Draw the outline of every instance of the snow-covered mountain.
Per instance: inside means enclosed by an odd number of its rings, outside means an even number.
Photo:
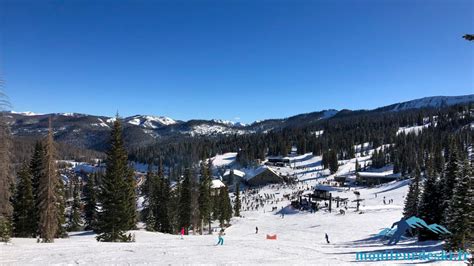
[[[213,119],[212,121],[217,123],[227,125],[229,126],[244,127],[246,126],[249,125],[244,123],[238,122],[227,120],[217,119]]]
[[[17,114],[27,116],[34,116],[41,115],[43,114],[35,113],[30,111],[20,112],[10,111],[10,113],[15,114]]]
[[[176,121],[168,117],[162,116],[140,115],[136,115],[134,116],[128,117],[124,119],[125,122],[134,125],[149,129],[154,129],[159,127],[172,125],[177,123]]]
[[[211,137],[227,135],[238,135],[269,132],[273,130],[288,127],[296,127],[318,123],[322,120],[331,119],[348,115],[352,115],[357,112],[346,110],[340,111],[332,109],[296,115],[288,118],[263,120],[248,124],[217,119],[211,120],[196,120],[182,121],[163,116],[143,115],[138,115],[122,118],[125,138],[128,144],[134,146],[151,144],[159,138],[176,137],[186,137],[207,136]],[[105,147],[109,136],[109,132],[116,118],[75,113],[38,114],[31,112],[9,112],[6,116],[14,134],[20,136],[37,137],[46,133],[50,117],[53,121],[53,128],[56,139],[82,148],[101,150]],[[357,111],[362,113],[373,112],[398,112],[415,108],[440,108],[456,104],[474,103],[474,95],[464,95],[466,96],[438,97],[430,97],[394,104],[369,111]]]
[[[427,97],[423,98],[395,104],[380,108],[388,111],[402,111],[410,109],[429,108],[440,108],[454,105],[459,104],[474,102],[474,94],[469,95],[457,96],[439,96]]]

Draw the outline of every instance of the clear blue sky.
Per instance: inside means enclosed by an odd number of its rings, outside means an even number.
[[[245,122],[266,118],[286,117],[295,114],[331,108],[339,109],[346,108],[353,109],[370,108],[426,96],[474,94],[474,43],[460,38],[464,33],[474,33],[474,0],[423,1],[419,0],[326,1],[249,1],[218,0],[214,1],[154,1],[150,0],[128,1],[82,1],[0,0],[0,74],[15,111],[54,112],[78,112],[112,116],[118,110],[122,116],[137,114],[165,115],[177,119],[203,118],[240,119]]]

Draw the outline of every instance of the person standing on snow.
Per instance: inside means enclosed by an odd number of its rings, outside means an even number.
[[[325,234],[325,238],[328,245],[330,243],[329,238],[326,232]]]
[[[220,244],[221,245],[223,245],[224,241],[223,236],[224,234],[225,236],[224,229],[221,229],[218,235],[218,244],[217,242],[216,246]]]
[[[183,226],[181,229],[181,239],[184,239],[185,230]]]
[[[256,234],[258,234],[258,227],[256,227]]]

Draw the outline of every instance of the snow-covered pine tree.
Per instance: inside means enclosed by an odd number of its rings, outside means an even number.
[[[239,180],[236,184],[235,198],[234,207],[234,216],[239,217],[240,215],[241,204],[240,193],[240,184]]]
[[[88,230],[94,230],[96,229],[97,221],[97,191],[95,186],[96,174],[90,174],[85,187],[84,189],[85,203],[84,210],[85,222],[86,226],[85,229]]]
[[[58,194],[58,188],[60,182],[56,167],[56,154],[53,137],[53,131],[51,125],[51,118],[49,121],[49,130],[45,145],[45,155],[43,163],[44,163],[44,173],[40,177],[38,187],[38,194],[39,226],[39,234],[41,241],[46,243],[50,242],[54,242],[54,237],[57,236],[58,230],[61,225],[59,223],[60,219],[60,215],[64,215],[60,211],[60,197]]]
[[[441,201],[441,187],[439,183],[438,177],[433,167],[433,158],[434,157],[430,156],[426,163],[425,179],[423,183],[423,189],[421,195],[418,214],[420,218],[427,222],[429,224],[437,223],[437,224],[441,223],[442,216]],[[438,235],[428,230],[420,230],[418,236],[420,241],[430,240],[434,240],[438,239]]]
[[[107,152],[106,168],[106,172],[102,179],[98,196],[101,208],[101,210],[98,214],[97,230],[99,234],[97,237],[97,241],[114,242],[121,242],[130,241],[131,238],[124,233],[129,230],[131,225],[131,212],[136,209],[130,210],[130,193],[132,184],[128,181],[132,171],[128,168],[127,156],[122,137],[122,128],[118,115],[113,126],[110,138],[110,146]]]
[[[460,249],[465,250],[470,246],[472,246],[472,233],[469,226],[472,221],[470,219],[472,214],[471,211],[473,199],[471,189],[472,178],[472,173],[470,165],[467,159],[464,159],[461,169],[456,176],[455,184],[452,198],[447,209],[447,217],[446,217],[448,229],[453,233],[447,236],[446,246],[447,250],[455,251]]]
[[[18,183],[15,194],[13,204],[14,209],[13,216],[13,223],[14,235],[17,237],[34,237],[36,233],[36,222],[34,214],[35,212],[35,204],[30,170],[28,164],[24,163],[18,173]]]
[[[420,198],[420,181],[421,175],[420,170],[418,165],[417,165],[413,174],[414,179],[413,177],[411,184],[410,184],[408,193],[405,201],[405,205],[403,213],[404,217],[409,217],[418,215],[419,202]]]

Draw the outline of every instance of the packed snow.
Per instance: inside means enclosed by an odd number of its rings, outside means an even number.
[[[67,239],[58,239],[52,244],[38,244],[35,239],[15,238],[8,245],[0,245],[0,265],[20,264],[53,265],[79,264],[86,265],[119,264],[225,264],[279,264],[283,265],[306,264],[317,265],[336,264],[347,265],[357,263],[357,252],[441,252],[443,243],[439,241],[418,242],[413,238],[404,238],[396,245],[388,246],[386,238],[378,236],[381,231],[390,227],[402,217],[403,207],[410,180],[400,180],[372,187],[359,187],[352,184],[348,187],[340,187],[334,180],[335,176],[354,177],[356,160],[362,165],[370,162],[370,157],[374,150],[369,145],[363,144],[357,148],[364,151],[364,157],[360,154],[349,160],[339,161],[340,165],[338,171],[332,175],[321,166],[321,156],[315,156],[310,153],[288,157],[291,163],[285,167],[265,166],[281,175],[295,176],[299,182],[295,184],[274,184],[256,188],[247,188],[241,192],[242,209],[240,217],[232,218],[230,227],[225,228],[224,245],[217,247],[217,232],[210,235],[188,234],[182,239],[177,235],[148,232],[143,229],[131,231],[135,236],[136,242],[128,243],[102,243],[95,240],[95,234],[91,232],[72,232]],[[311,192],[316,188],[330,191],[333,198],[346,198],[348,203],[338,206],[333,201],[331,213],[326,201],[319,202],[319,210],[315,212],[294,208],[290,203]],[[237,152],[217,155],[211,159],[214,167],[237,168],[236,160]],[[379,169],[371,169],[372,173],[383,175],[393,173],[392,165]],[[439,265],[465,265],[458,261],[427,261]],[[426,261],[383,261],[382,264],[403,263],[426,263]],[[214,179],[213,188],[225,186],[220,179]],[[363,199],[357,212],[355,199]],[[74,167],[84,167],[83,163],[75,163]],[[267,235],[276,236],[275,240],[267,239]],[[214,231],[219,230],[218,224],[213,224]],[[145,168],[146,165],[135,165],[136,168]],[[233,202],[236,196],[231,192],[230,196]],[[139,209],[144,199],[139,198]],[[327,233],[329,242],[325,242]]]
[[[224,125],[217,125],[203,124],[199,124],[201,125],[196,125],[192,127],[190,131],[186,131],[182,133],[187,134],[193,136],[197,136],[222,135],[234,135],[232,134],[242,135],[246,134],[251,133],[251,131],[239,129]]]
[[[224,167],[228,167],[235,163],[236,161],[237,156],[237,152],[228,152],[230,153],[219,154],[209,159],[212,161],[212,165],[217,168]]]
[[[136,235],[136,243],[110,243],[96,242],[93,232],[73,232],[68,239],[57,239],[52,244],[38,244],[35,239],[15,238],[8,245],[0,245],[0,265],[16,264],[23,265],[61,265],[74,264],[91,265],[114,264],[161,264],[279,264],[283,265],[306,264],[316,265],[327,264],[340,264],[344,265],[356,263],[356,252],[381,252],[390,251],[399,252],[440,251],[442,242],[417,243],[414,239],[405,239],[395,246],[384,245],[387,241],[375,237],[382,229],[389,227],[401,217],[404,198],[407,192],[408,181],[398,181],[372,188],[361,188],[357,190],[364,200],[359,212],[355,211],[354,203],[349,202],[345,215],[341,215],[335,207],[331,214],[325,207],[314,213],[293,209],[284,195],[300,190],[308,190],[325,180],[313,180],[299,183],[295,186],[269,185],[257,190],[247,191],[242,194],[243,208],[248,208],[255,198],[266,199],[264,208],[242,211],[240,218],[233,218],[230,227],[225,230],[224,245],[215,247],[217,240],[216,232],[212,235],[186,235],[183,240],[178,236],[140,230],[130,232]],[[345,197],[353,200],[356,196],[351,189],[344,188],[332,191],[335,196]],[[448,265],[463,265],[463,262],[439,262]],[[267,240],[265,235],[277,235],[277,240]],[[384,199],[393,199],[393,204],[382,204]],[[326,243],[325,234],[328,235],[330,243]],[[383,261],[385,265],[391,261]]]

